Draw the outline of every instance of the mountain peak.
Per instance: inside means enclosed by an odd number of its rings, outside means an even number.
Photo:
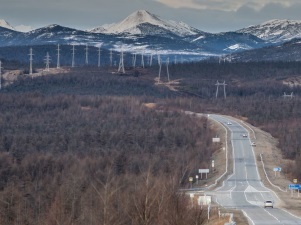
[[[142,23],[147,23],[147,22],[152,24],[154,22],[160,21],[160,19],[156,16],[152,14],[145,10],[139,10],[133,13],[124,20],[124,21],[129,20],[133,21],[137,25],[141,24]]]
[[[0,27],[2,27],[12,30],[16,31],[14,30],[17,30],[13,27],[6,21],[2,19],[0,19]]]
[[[140,25],[146,23],[152,24],[153,25],[162,26],[163,23],[164,25],[164,21],[163,21],[156,16],[152,14],[145,10],[139,10],[131,14],[119,23],[113,25],[107,29],[108,33],[125,33],[129,32],[131,33],[135,32],[136,34],[140,34],[141,32],[135,28]]]
[[[134,12],[120,22],[106,27],[104,26],[92,29],[91,32],[100,33],[117,34],[126,33],[134,35],[139,34],[152,34],[161,33],[172,34],[180,36],[193,35],[204,33],[194,28],[189,26],[183,22],[179,22],[171,21],[164,20],[157,16],[145,10],[139,10]]]

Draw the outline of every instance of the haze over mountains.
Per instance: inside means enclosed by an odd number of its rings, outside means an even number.
[[[118,23],[108,25],[102,25],[91,30],[83,31],[54,24],[27,32],[19,32],[4,20],[0,20],[0,46],[38,45],[53,44],[69,44],[98,46],[102,45],[102,48],[113,49],[120,51],[121,47],[126,51],[140,53],[138,52],[168,54],[204,57],[231,54],[247,50],[258,49],[269,46],[281,45],[286,42],[296,38],[301,38],[301,21],[283,20],[272,20],[259,25],[252,26],[235,31],[214,34],[199,30],[182,22],[166,20],[144,10],[140,10],[133,13],[123,20]]]

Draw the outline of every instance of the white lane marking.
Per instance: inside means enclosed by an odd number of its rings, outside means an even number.
[[[245,149],[242,142],[241,141],[239,142],[243,151],[241,152],[243,152],[244,164],[245,173],[246,181],[249,187],[250,185],[248,180],[248,176],[247,169],[245,159]]]
[[[235,184],[233,188],[232,187],[230,194],[232,200],[232,192],[237,186],[236,172],[236,168],[235,155],[234,147],[233,142],[233,133],[231,129],[230,128],[231,134],[231,140],[230,138],[231,142],[232,149],[233,159],[233,177],[235,174]]]
[[[265,211],[271,216],[276,219],[280,224],[282,222],[276,217],[265,209],[262,209]]]
[[[241,120],[240,122],[249,128],[253,133],[254,138],[256,141],[256,138],[255,131],[247,124]],[[248,131],[248,133],[249,133],[249,132]]]
[[[283,210],[285,212],[298,219],[301,220],[301,217],[299,217],[295,215],[284,209],[280,209]]]
[[[235,175],[235,156],[233,142],[233,132],[231,132],[231,138],[233,157],[233,172],[234,172],[227,180],[234,175]],[[265,188],[266,190],[270,190],[268,191],[257,191],[262,195],[263,192],[271,192],[279,199],[280,199],[276,193],[272,190],[264,186],[262,182],[260,182],[261,186]],[[259,180],[260,178],[257,162],[256,160],[253,146],[251,146],[252,151],[254,160],[256,165],[256,169]],[[287,211],[283,209],[278,209],[286,212],[297,219],[301,219],[301,218],[298,217]],[[245,211],[242,210],[246,217],[251,221],[253,225],[255,225],[254,221],[247,215]],[[280,223],[280,220],[264,209],[266,212],[274,218]],[[249,131],[242,126],[242,125],[238,123],[240,127],[242,127],[248,133],[249,138],[250,137],[250,136]],[[252,205],[248,200],[246,196],[246,191],[245,189],[244,193],[247,202],[248,202]],[[236,186],[234,186],[231,190],[231,195],[233,191],[234,192],[238,192],[233,190]],[[251,143],[251,142],[250,138],[249,139],[250,145]],[[221,115],[220,118],[223,118]],[[230,131],[232,130],[229,127]],[[235,177],[235,181],[236,183],[236,179]],[[222,123],[221,121],[220,123]],[[255,133],[254,134],[255,136]],[[262,197],[263,199],[263,196]]]
[[[255,225],[254,221],[252,220],[244,210],[241,210],[245,216],[246,216],[248,220],[252,222],[253,225]]]
[[[267,179],[271,185],[277,188],[281,191],[284,192],[288,192],[283,190],[280,188],[280,187],[272,183],[269,178],[265,169],[265,166],[263,161],[262,154],[260,154],[260,158],[261,158],[262,165],[265,175]]]
[[[266,172],[264,162],[263,162],[261,154],[260,155],[262,164],[265,175],[267,179],[272,186],[277,187],[280,191],[285,192],[287,192],[283,190],[278,186],[272,183],[268,177],[267,173]],[[255,139],[256,139],[255,132],[248,124],[243,122],[242,120],[241,123],[248,127],[253,133]],[[259,171],[258,173],[258,168],[257,161],[255,160],[257,172],[260,179]],[[279,200],[281,199],[276,195],[276,193],[274,191],[273,192]],[[252,149],[254,156],[255,157],[253,146],[252,147],[251,145]],[[262,187],[265,187],[261,181],[260,183]],[[248,132],[248,136],[250,136],[249,132],[250,131],[246,130]],[[251,143],[251,141],[249,137],[250,145]]]
[[[253,187],[255,190],[256,191],[246,191],[249,189],[247,189],[244,191],[232,191],[234,193],[240,193],[244,192],[249,193],[269,193],[269,191],[259,191],[257,190]],[[226,193],[231,192],[229,191],[218,191],[218,193]],[[252,187],[251,185],[250,187]]]
[[[223,123],[215,119],[214,120],[214,115],[212,119],[212,117],[208,117],[208,118],[213,120],[218,123],[222,125],[221,126],[225,129],[226,133],[225,141],[226,155],[226,170],[220,177],[216,179],[214,184],[209,186],[208,188],[213,187],[211,186],[217,185],[217,182],[228,173],[228,131],[226,127],[225,127]],[[223,185],[220,187],[215,190],[218,190],[225,186],[225,181],[223,181]],[[197,114],[198,116],[200,115],[198,114]],[[233,176],[233,175],[234,174],[230,175]]]

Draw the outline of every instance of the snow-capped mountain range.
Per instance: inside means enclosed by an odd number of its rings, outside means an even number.
[[[226,32],[214,34],[202,31],[192,27],[182,22],[166,20],[144,10],[140,10],[133,13],[123,20],[118,23],[100,26],[91,30],[84,31],[56,25],[51,25],[27,32],[21,32],[17,31],[4,20],[0,20],[0,46],[14,46],[56,44],[63,44],[68,45],[72,44],[81,45],[102,46],[102,48],[120,50],[122,45],[124,51],[134,52],[155,53],[160,52],[160,54],[189,55],[204,57],[221,55],[261,48],[267,46],[280,44],[284,42],[301,36],[301,21],[279,20],[274,20],[266,22],[260,25],[252,26],[233,32]]]
[[[241,29],[236,32],[242,33],[246,33],[254,35],[264,40],[269,41],[275,43],[287,41],[289,41],[295,38],[301,38],[301,21],[293,20],[271,20],[258,25],[256,25]]]

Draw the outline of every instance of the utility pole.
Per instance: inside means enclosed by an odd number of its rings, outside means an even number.
[[[86,44],[86,49],[85,47],[86,53],[85,63],[87,66],[89,62],[88,61],[88,44]]]
[[[149,65],[151,68],[153,59],[153,54],[151,52],[150,57]]]
[[[161,71],[162,64],[161,61],[160,54],[158,54],[158,58],[159,70],[158,81],[158,85],[160,83]]]
[[[29,53],[30,59],[30,65],[29,74],[32,75],[32,69],[33,55],[32,48],[30,48],[30,55]]]
[[[142,51],[141,58],[141,65],[143,69],[145,67],[144,62],[144,53]]]
[[[135,53],[133,53],[132,58],[132,65],[135,70],[136,64],[137,54]]]
[[[0,91],[2,88],[2,63],[0,59]]]
[[[72,49],[72,68],[76,67],[75,66],[75,47],[73,44]]]
[[[57,69],[61,68],[60,67],[60,46],[58,43],[57,54]]]
[[[110,67],[112,67],[113,57],[113,52],[111,48],[110,50]]]
[[[101,51],[101,47],[99,45],[98,50],[98,67],[100,67],[100,59]]]
[[[167,58],[166,65],[167,70],[168,82],[170,82],[169,70],[168,65],[169,67],[169,58]]]

